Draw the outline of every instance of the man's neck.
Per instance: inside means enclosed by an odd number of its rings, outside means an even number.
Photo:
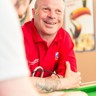
[[[52,35],[40,35],[43,40],[47,42],[47,46],[49,47],[54,39],[56,35],[56,34]]]

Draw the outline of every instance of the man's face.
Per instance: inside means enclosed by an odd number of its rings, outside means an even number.
[[[59,29],[63,24],[64,10],[64,6],[65,8],[63,0],[39,0],[37,4],[37,5],[36,9],[33,9],[33,11],[34,23],[39,33],[43,35],[52,35],[56,34]]]
[[[16,4],[15,2],[15,7],[18,14],[19,18],[22,18],[25,14],[29,5],[30,1],[31,0],[17,0]]]

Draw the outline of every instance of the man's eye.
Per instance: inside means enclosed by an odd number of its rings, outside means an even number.
[[[62,14],[62,11],[60,10],[56,10],[57,15],[58,14]]]
[[[43,8],[43,10],[48,10],[48,8]]]

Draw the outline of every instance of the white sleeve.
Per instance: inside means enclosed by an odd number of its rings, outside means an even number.
[[[28,67],[26,60],[24,47],[23,42],[23,38],[21,30],[18,19],[17,13],[16,13],[14,8],[11,3],[11,0],[0,0],[0,81],[8,79],[15,78],[23,76],[29,76],[30,73]]]

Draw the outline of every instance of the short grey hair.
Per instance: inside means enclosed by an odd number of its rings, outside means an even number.
[[[37,5],[39,0],[36,0],[34,6],[35,10],[37,7]],[[65,2],[65,0],[62,1]]]

